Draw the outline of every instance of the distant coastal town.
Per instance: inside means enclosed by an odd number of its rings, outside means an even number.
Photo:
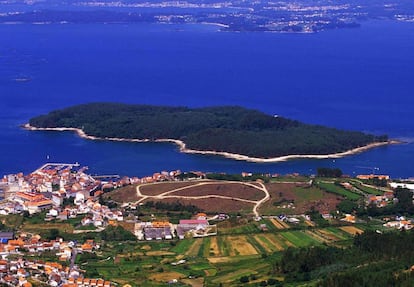
[[[363,21],[374,19],[383,19],[410,22],[414,22],[414,12],[410,1],[371,1],[362,4],[352,1],[345,1],[337,3],[321,0],[309,2],[305,1],[275,1],[209,1],[201,3],[197,1],[144,1],[136,0],[134,1],[75,1],[70,5],[64,2],[51,1],[61,9],[41,9],[44,1],[27,1],[28,11],[14,11],[0,14],[0,23],[9,24],[30,23],[39,24],[100,23],[148,23],[171,24],[191,24],[214,25],[218,27],[220,31],[292,33],[313,33],[330,29],[359,27]],[[2,1],[1,5],[12,6],[15,1]],[[129,9],[127,13],[124,9]]]

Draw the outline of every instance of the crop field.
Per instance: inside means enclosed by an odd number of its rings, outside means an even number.
[[[321,242],[319,242],[310,236],[305,233],[301,231],[291,231],[287,232],[284,232],[280,234],[284,237],[296,247],[303,247],[314,244],[317,244]]]
[[[383,195],[381,194],[385,193],[377,188],[367,186],[355,181],[352,181],[351,184],[356,188],[367,194],[378,195]]]
[[[233,258],[262,254],[260,253],[269,253],[283,250],[289,246],[294,245],[292,244],[282,242],[285,240],[276,237],[272,234],[257,234],[255,235],[250,235],[224,236],[212,237],[209,243],[209,249],[205,248],[204,252],[199,251],[199,255],[203,254],[203,256],[208,258],[215,262],[217,261],[221,261],[228,257]],[[220,258],[222,259],[215,260],[212,258]],[[198,245],[194,248],[200,248]]]
[[[306,226],[314,227],[315,225],[315,223],[309,220],[305,220],[304,222]]]
[[[361,195],[350,191],[342,187],[338,186],[333,183],[323,182],[319,182],[317,183],[320,188],[330,193],[336,194],[344,197],[350,200],[357,200],[362,197],[361,196]]]
[[[320,212],[325,213],[336,209],[336,205],[341,201],[335,194],[329,193],[314,187],[310,186],[306,183],[285,183],[287,182],[279,183],[274,183],[265,184],[272,198],[260,207],[260,212],[265,215],[267,214],[272,215],[280,213],[291,214],[298,214],[307,212],[313,207]],[[291,207],[288,207],[288,203],[292,203]]]
[[[207,258],[215,262],[221,259],[214,260],[213,258],[239,257],[255,255],[266,253],[271,253],[284,250],[289,247],[303,247],[313,245],[317,245],[325,243],[334,243],[338,241],[351,239],[354,234],[363,231],[359,229],[351,226],[347,226],[338,228],[334,227],[304,230],[289,230],[272,233],[258,233],[242,235],[224,235],[199,239],[186,240],[177,244],[172,250],[175,252],[181,251],[185,252],[186,256],[195,256]]]
[[[274,234],[264,234],[263,236],[267,242],[265,241],[270,247],[271,245],[271,249],[277,249],[274,251],[282,251],[288,247],[284,242],[284,239],[283,241]]]
[[[172,251],[177,253],[180,254],[185,254],[193,244],[195,240],[196,239],[185,239],[187,240],[183,240],[179,241],[175,247],[173,247]]]
[[[270,220],[274,226],[278,229],[286,229],[290,228],[289,225],[282,221],[278,219],[272,218]]]
[[[220,256],[220,251],[218,245],[217,237],[215,236],[216,237],[212,237],[210,243],[210,250],[209,255],[212,256]]]
[[[260,230],[258,225],[256,224],[242,224],[244,225],[239,224],[237,227],[237,225],[234,227],[227,227],[227,226],[223,224],[219,224],[218,229],[219,227],[220,233],[220,234],[227,235],[245,234],[250,233],[254,233],[259,231]]]
[[[305,233],[313,238],[319,242],[324,243],[326,243],[333,242],[323,236],[316,230],[306,230]]]
[[[247,236],[227,236],[225,240],[230,242],[231,248],[230,252],[230,256],[234,256],[241,255],[241,256],[252,255],[258,254],[257,250],[250,244],[246,237]]]
[[[256,241],[257,242],[265,249],[266,253],[270,253],[278,251],[282,251],[284,249],[280,243],[279,243],[275,240],[270,238],[265,234],[261,234],[259,235],[255,235],[254,237]]]
[[[203,239],[201,238],[197,238],[199,239],[195,239],[185,254],[188,256],[198,256],[199,252],[203,242]]]
[[[232,282],[243,276],[251,276],[249,275],[254,274],[258,273],[254,271],[250,268],[246,269],[240,269],[227,274],[223,276],[217,278],[212,281],[214,283],[225,283]]]
[[[164,282],[169,281],[175,279],[180,279],[185,277],[185,275],[177,272],[163,272],[161,273],[155,273],[150,275],[149,278],[149,279],[157,281]]]
[[[202,238],[180,240],[174,243],[167,241],[153,241],[136,245],[134,243],[110,246],[101,254],[99,259],[89,260],[81,267],[87,269],[96,270],[105,278],[111,278],[119,284],[125,284],[133,282],[133,286],[165,286],[166,282],[173,279],[186,279],[191,286],[215,286],[219,283],[227,283],[223,286],[240,286],[232,283],[238,283],[241,276],[257,275],[262,279],[266,279],[272,266],[266,258],[276,258],[280,256],[280,252],[290,247],[301,247],[325,244],[332,245],[351,239],[356,232],[363,230],[353,226],[343,226],[341,227],[315,228],[308,228],[301,230],[281,229],[270,232],[262,232],[258,229],[251,233],[226,235],[221,235]],[[122,256],[117,255],[119,246],[124,250]],[[175,265],[170,264],[182,259],[186,262]],[[198,276],[198,281],[188,279],[194,275]]]
[[[353,226],[342,226],[344,227],[340,227],[340,229],[352,235],[360,234],[363,233],[363,230]]]
[[[205,237],[207,238],[203,238],[202,244],[199,250],[198,255],[199,257],[203,257],[205,258],[209,256],[210,246],[211,242],[211,238],[209,237]]]

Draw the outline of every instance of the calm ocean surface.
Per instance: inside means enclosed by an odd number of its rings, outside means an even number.
[[[375,166],[377,172],[405,178],[414,176],[414,23],[364,22],[362,28],[335,30],[313,34],[221,33],[214,26],[132,25],[107,25],[101,24],[79,25],[0,25],[0,154],[0,175],[22,171],[28,173],[47,161],[79,162],[90,167],[90,173],[115,173],[141,176],[162,170],[195,170],[237,173],[243,171],[281,173],[299,172],[312,175],[320,166],[339,167],[349,174],[370,173]],[[20,129],[19,125],[27,122],[30,117],[70,105],[94,101],[107,101],[199,107],[214,105],[239,105],[311,123],[364,131],[406,140],[408,144],[378,148],[364,153],[337,160],[300,160],[270,164],[254,164],[210,156],[180,154],[174,145],[148,143],[136,144],[83,140],[71,133],[31,132]],[[18,81],[23,78],[31,81]]]

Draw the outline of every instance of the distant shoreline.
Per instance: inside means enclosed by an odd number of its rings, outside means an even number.
[[[183,141],[174,139],[158,139],[154,140],[146,139],[134,139],[116,138],[104,137],[106,138],[92,136],[85,133],[82,129],[74,128],[40,128],[31,126],[29,123],[25,123],[22,128],[33,131],[57,131],[61,132],[66,131],[71,131],[77,133],[82,138],[92,140],[102,140],[124,142],[166,142],[173,143],[179,146],[180,152],[192,154],[217,155],[232,159],[243,161],[259,163],[263,163],[282,162],[295,159],[334,159],[352,155],[364,152],[368,150],[382,146],[393,144],[399,144],[402,142],[395,140],[389,140],[385,142],[375,142],[367,145],[342,152],[332,154],[320,155],[289,155],[270,158],[265,158],[251,157],[244,155],[226,152],[210,151],[202,151],[186,148],[186,145]]]

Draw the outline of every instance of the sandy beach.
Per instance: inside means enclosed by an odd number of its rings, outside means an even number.
[[[42,128],[34,127],[27,123],[23,127],[28,130],[37,131],[71,131],[77,133],[80,137],[91,140],[101,140],[125,142],[168,142],[176,144],[179,148],[180,152],[194,154],[213,155],[217,155],[232,159],[243,161],[261,163],[281,162],[296,159],[331,159],[340,158],[356,154],[375,148],[391,144],[400,144],[401,142],[394,140],[390,140],[386,142],[379,142],[373,143],[346,151],[338,153],[322,155],[289,155],[271,158],[265,158],[251,157],[244,155],[226,152],[208,151],[202,151],[186,148],[186,144],[182,141],[174,139],[158,139],[154,140],[146,139],[130,139],[105,137],[104,138],[87,135],[82,129],[72,128]]]

